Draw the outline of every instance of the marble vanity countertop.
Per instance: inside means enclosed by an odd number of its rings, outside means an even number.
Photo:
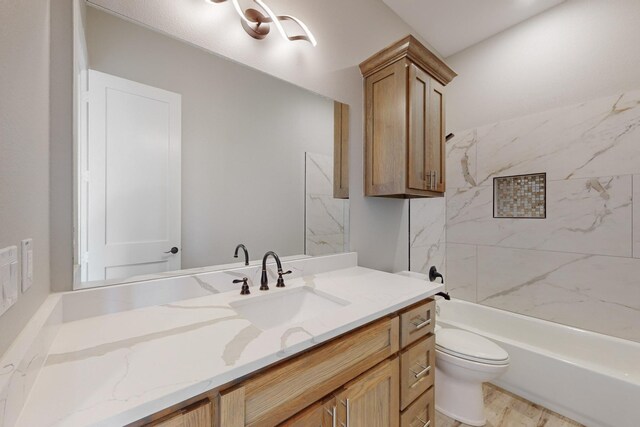
[[[238,301],[249,301],[253,298],[264,298],[265,293],[252,289],[251,296],[242,296],[236,291],[71,321],[61,325],[18,421],[17,426],[118,426],[125,425],[218,387],[433,295],[443,289],[442,285],[359,267],[354,267],[325,273],[290,279],[285,289],[270,288],[269,297],[276,298],[304,287],[318,295],[327,294],[345,304],[309,320],[261,329],[239,314],[231,307]]]

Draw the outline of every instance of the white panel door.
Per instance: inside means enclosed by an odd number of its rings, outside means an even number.
[[[86,258],[88,269],[88,280],[105,280],[181,269],[181,252],[171,253],[172,248],[181,248],[181,95],[91,70],[89,74],[88,153],[88,253]]]

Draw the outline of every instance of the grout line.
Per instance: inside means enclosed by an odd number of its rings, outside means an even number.
[[[475,273],[474,277],[475,281],[475,298],[474,303],[478,303],[478,285],[479,279],[478,281],[479,273],[478,275],[479,269],[479,245],[475,245]]]
[[[409,199],[408,202],[408,227],[407,231],[408,237],[408,244],[407,242],[408,250],[408,260],[407,258],[408,271],[411,271],[411,249],[412,251],[411,242],[411,199]]]
[[[630,174],[606,174],[604,175],[593,176],[585,177],[575,177],[555,179],[547,179],[547,183],[552,182],[565,182],[583,180],[597,179],[628,176]],[[475,188],[479,188],[492,187],[493,183],[492,182],[493,178],[498,178],[507,177],[507,176],[501,176],[489,175],[484,182],[490,179],[491,183],[478,184],[475,186],[451,187],[451,189],[456,190],[462,189],[463,190],[467,190]],[[524,173],[516,175],[507,175],[509,177],[513,176],[528,175],[541,173],[543,172],[536,172],[534,173]]]
[[[635,258],[635,253],[634,249],[636,236],[635,235],[635,226],[634,222],[635,216],[635,204],[636,204],[634,187],[635,177],[634,175],[631,175],[631,254],[632,258]]]
[[[544,249],[528,248],[510,247],[506,246],[483,244],[471,243],[453,242],[448,243],[454,244],[471,246],[495,248],[515,250],[540,252],[551,253],[566,254],[579,255],[610,258],[625,259],[636,259],[640,261],[640,258],[636,258],[632,256],[626,256],[612,255],[591,253],[577,252],[564,251]]]
[[[307,255],[307,183],[308,185],[307,178],[307,151],[304,154],[304,201],[303,205],[304,213],[304,217],[303,224],[304,228],[303,232],[304,240],[303,246],[304,254]],[[343,245],[344,248],[344,242]]]

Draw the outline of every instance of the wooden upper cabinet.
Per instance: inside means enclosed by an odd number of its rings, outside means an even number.
[[[349,105],[334,101],[334,194],[334,198],[345,199],[349,199]]]
[[[406,154],[400,144],[393,144],[388,141],[405,141],[407,133],[406,128],[406,113],[407,103],[405,62],[400,61],[375,73],[366,79],[366,118],[365,173],[366,177],[365,188],[365,195],[375,195],[398,194],[404,191],[404,184],[396,178],[396,171],[404,170],[406,166]]]
[[[360,65],[365,81],[365,196],[408,197],[441,197],[445,190],[445,97],[444,88],[456,75],[445,63],[410,35],[365,61]]]

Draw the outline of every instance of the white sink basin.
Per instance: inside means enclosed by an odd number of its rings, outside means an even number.
[[[231,307],[239,314],[244,317],[261,330],[265,330],[287,324],[293,324],[321,316],[331,316],[330,311],[349,305],[349,302],[319,291],[306,287],[299,287],[231,303]]]

